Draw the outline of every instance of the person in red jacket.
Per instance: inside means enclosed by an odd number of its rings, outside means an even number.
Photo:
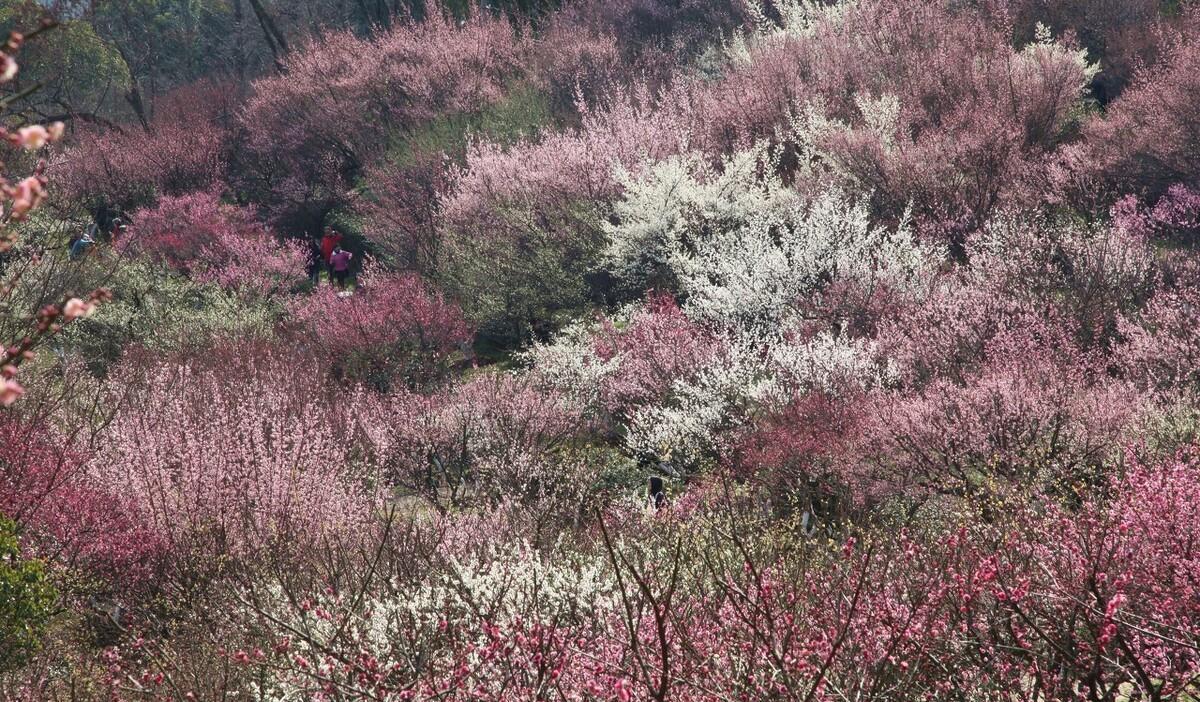
[[[327,267],[332,277],[333,270],[331,264],[331,258],[335,249],[341,244],[342,235],[331,227],[326,227],[320,246],[322,260]]]

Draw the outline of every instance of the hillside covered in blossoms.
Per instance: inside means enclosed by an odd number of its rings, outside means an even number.
[[[1177,0],[0,0],[0,444],[0,702],[760,702],[1197,702],[1200,684],[1200,6]]]

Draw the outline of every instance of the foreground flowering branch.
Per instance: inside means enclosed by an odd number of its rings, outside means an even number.
[[[45,339],[61,330],[63,325],[93,312],[96,305],[112,297],[106,289],[97,289],[84,298],[69,296],[60,303],[43,307],[32,318],[33,329],[21,339],[15,340],[0,352],[0,406],[11,406],[25,391],[15,377],[19,366],[33,357],[33,349]],[[31,212],[43,204],[47,197],[46,162],[40,159],[32,174],[14,183],[0,173],[0,243],[0,254],[9,251],[17,245],[17,235],[7,225],[25,220]],[[61,121],[44,126],[36,124],[24,126],[14,131],[0,127],[0,139],[15,147],[34,152],[62,138],[65,128]],[[55,26],[55,22],[47,20],[36,30],[27,36],[13,31],[0,51],[0,83],[12,81],[19,69],[14,56],[26,41]],[[14,294],[16,282],[11,279],[0,285],[0,300]],[[25,93],[17,93],[0,102],[0,107],[6,106]]]
[[[79,318],[89,316],[94,313],[97,305],[112,298],[111,292],[103,288],[94,291],[84,299],[72,296],[59,305],[49,305],[39,310],[35,318],[33,331],[12,345],[0,351],[0,405],[10,406],[24,393],[24,389],[15,378],[19,365],[33,358],[35,347],[47,338],[62,330],[63,325]]]

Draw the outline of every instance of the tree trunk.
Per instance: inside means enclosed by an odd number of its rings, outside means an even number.
[[[150,133],[151,131],[145,108],[145,104],[140,90],[138,77],[123,47],[117,43],[116,48],[120,57],[125,64],[130,77],[130,88],[125,94],[125,100],[133,110],[140,124],[145,132]]]
[[[266,10],[260,0],[248,0],[262,28],[269,47],[272,52],[277,68],[281,71],[286,70],[281,57],[288,52],[287,40],[279,29],[274,20]]]
[[[239,85],[246,85],[246,65],[247,61],[242,41],[244,14],[242,0],[234,0],[233,6],[234,12],[234,35],[233,48],[234,70]]]

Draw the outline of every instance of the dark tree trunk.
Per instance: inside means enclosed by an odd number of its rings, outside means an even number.
[[[261,26],[277,67],[281,72],[285,70],[282,56],[288,52],[288,47],[286,39],[271,16],[267,11],[260,0],[248,0]]]

